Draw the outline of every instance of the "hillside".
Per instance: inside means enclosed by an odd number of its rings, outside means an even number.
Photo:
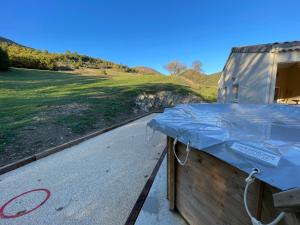
[[[0,36],[0,43],[3,42],[1,43],[15,44],[13,45],[23,46],[11,40]]]
[[[50,53],[46,50],[40,50],[32,48],[26,47],[4,37],[0,37],[0,47],[5,50],[8,54],[11,66],[19,68],[25,68],[34,69],[64,71],[68,70],[72,70],[84,68],[93,69],[113,69],[119,71],[131,72],[135,72],[134,70],[125,65],[118,64],[105,60],[99,58],[95,58],[85,55],[80,54],[76,52],[66,51],[66,53]]]
[[[160,75],[164,75],[162,74],[156,70],[152,68],[144,66],[136,66],[138,67],[133,67],[133,69],[140,73],[145,74]]]
[[[220,72],[212,74],[213,75],[199,74],[199,73],[192,70],[187,70],[175,76],[170,76],[170,79],[176,80],[176,82],[190,87],[196,92],[200,94],[202,96],[208,101],[216,101],[217,92],[218,86],[218,81],[220,77]]]
[[[199,73],[192,70],[187,70],[178,75],[178,76],[191,82],[195,85],[199,85],[206,86],[216,87],[221,74],[221,72],[215,73],[210,75],[202,74]]]

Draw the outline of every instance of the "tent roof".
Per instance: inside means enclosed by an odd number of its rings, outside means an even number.
[[[273,51],[271,50],[279,47],[280,51],[287,51],[300,50],[300,41],[295,41],[291,42],[279,42],[264,44],[248,46],[237,47],[233,47],[232,49],[232,53],[265,53]]]

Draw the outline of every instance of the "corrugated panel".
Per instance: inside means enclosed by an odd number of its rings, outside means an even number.
[[[233,47],[232,50],[233,53],[264,53],[269,52],[273,49],[275,48],[279,48],[280,50],[278,51],[293,51],[296,50],[296,51],[300,50],[300,41],[294,41],[292,42],[283,42],[279,43],[279,42],[264,44],[260,45],[256,45],[240,47]],[[286,50],[285,49],[285,48],[289,48]]]

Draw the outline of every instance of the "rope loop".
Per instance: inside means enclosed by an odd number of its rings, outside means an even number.
[[[178,139],[177,137],[176,137],[173,143],[173,151],[174,155],[177,160],[178,163],[183,166],[187,163],[188,158],[190,150],[189,144],[190,146],[190,140],[187,144],[186,149],[186,155],[184,161],[181,161],[178,156],[176,152],[176,146]]]
[[[280,220],[284,217],[285,213],[283,212],[280,213],[271,223],[265,224],[264,224],[258,220],[254,217],[252,215],[248,207],[247,200],[247,195],[250,184],[252,184],[253,183],[255,179],[255,175],[259,174],[260,172],[261,171],[257,168],[254,168],[247,178],[245,179],[246,185],[244,192],[244,205],[247,213],[250,218],[253,225],[275,225],[280,222]]]
[[[260,170],[258,168],[254,168],[247,178],[245,180],[246,183],[251,182],[252,183],[255,179],[255,175],[260,173]]]

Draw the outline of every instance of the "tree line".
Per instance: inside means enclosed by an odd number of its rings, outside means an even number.
[[[189,68],[184,64],[178,60],[174,60],[165,65],[165,69],[170,72],[171,75],[177,75],[184,71],[188,69],[191,69],[195,71],[195,72],[202,73],[202,65],[201,61],[197,60],[193,61],[192,66]]]
[[[9,68],[9,66],[15,67],[35,69],[48,70],[72,70],[82,68],[105,69],[113,69],[128,72],[136,72],[135,70],[125,65],[117,64],[104,60],[98,58],[94,58],[86,55],[79,54],[76,52],[67,51],[64,53],[50,53],[45,50],[43,51],[18,45],[5,42],[0,42],[0,69],[5,70]]]

